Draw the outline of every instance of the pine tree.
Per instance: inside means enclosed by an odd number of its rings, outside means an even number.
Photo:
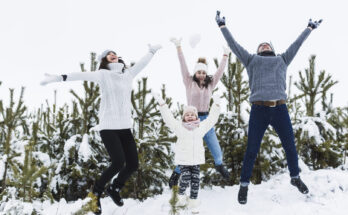
[[[19,188],[19,197],[25,201],[32,202],[33,198],[37,198],[43,195],[42,194],[39,185],[43,183],[40,181],[38,185],[37,180],[38,180],[45,175],[49,167],[45,166],[36,159],[33,152],[37,150],[36,146],[37,147],[39,143],[38,130],[38,122],[34,122],[32,125],[32,131],[30,135],[31,136],[28,143],[25,147],[24,163],[20,164],[19,168],[14,171],[14,181],[13,185]]]
[[[248,106],[247,102],[249,95],[248,96],[249,91],[248,84],[243,78],[243,74],[244,68],[238,59],[234,62],[232,62],[232,57],[230,54],[228,63],[227,74],[223,74],[221,81],[225,88],[223,95],[227,102],[226,112],[222,113],[215,127],[218,139],[223,152],[224,162],[231,173],[231,180],[228,182],[221,180],[221,175],[217,173],[213,167],[214,161],[207,147],[206,148],[206,165],[202,166],[203,177],[202,180],[202,185],[230,185],[238,183],[247,139],[246,135],[247,131],[247,125],[245,122],[245,110]],[[218,67],[218,63],[215,58],[215,65]]]
[[[122,191],[124,197],[130,197],[142,200],[157,194],[161,194],[163,191],[163,184],[167,182],[168,179],[165,172],[170,166],[171,162],[170,146],[173,140],[169,134],[168,136],[168,130],[163,127],[163,122],[157,109],[154,98],[147,99],[150,91],[147,87],[147,78],[142,78],[142,80],[137,82],[138,86],[136,91],[133,90],[131,99],[133,107],[134,131],[133,131],[137,144],[139,163],[139,167],[136,172],[126,184]]]
[[[181,210],[187,209],[186,208],[186,206],[179,206],[177,205],[178,201],[178,199],[179,187],[176,185],[172,187],[172,195],[170,200],[169,201],[171,209],[169,213],[171,215],[179,215]]]
[[[348,109],[347,107],[343,108],[337,107],[339,108],[333,108],[330,112],[329,118],[328,119],[328,123],[334,127],[336,131],[336,141],[337,143],[341,143],[341,148],[339,149],[341,156],[340,164],[345,165],[346,163],[347,152],[348,146]],[[330,163],[333,161],[329,161]]]
[[[80,96],[73,90],[70,91],[75,99],[72,103],[73,107],[71,113],[67,116],[71,125],[69,125],[69,131],[65,130],[67,125],[58,117],[64,118],[63,112],[57,116],[58,128],[62,131],[67,131],[69,135],[63,146],[59,153],[56,174],[59,173],[52,179],[52,185],[56,184],[55,193],[56,197],[59,194],[69,201],[85,197],[97,178],[99,177],[102,172],[101,170],[107,167],[109,163],[109,157],[101,141],[97,130],[98,118],[98,113],[100,102],[100,89],[98,85],[92,82],[83,81],[84,97]],[[95,59],[95,53],[91,53],[90,71],[97,72],[96,67],[97,63]],[[84,64],[80,64],[82,72],[85,72]]]
[[[313,54],[309,60],[309,68],[305,70],[305,77],[300,70],[299,74],[300,76],[300,81],[295,83],[295,85],[302,93],[296,97],[304,99],[304,103],[306,108],[306,112],[307,116],[300,118],[298,122],[294,126],[295,134],[298,144],[298,150],[300,155],[304,160],[305,163],[315,169],[324,168],[330,166],[335,167],[339,165],[340,153],[341,146],[339,142],[337,142],[336,129],[329,124],[327,112],[320,111],[322,112],[315,111],[316,104],[321,100],[324,110],[327,110],[330,105],[327,105],[326,96],[330,88],[338,82],[332,80],[332,76],[323,70],[317,76],[315,68],[315,57]]]
[[[17,161],[13,159],[21,154],[14,149],[16,140],[15,133],[18,133],[17,128],[23,124],[25,120],[25,115],[26,107],[23,102],[24,89],[22,86],[20,94],[17,103],[14,99],[14,89],[10,89],[10,99],[8,107],[4,107],[1,101],[0,123],[3,130],[2,133],[4,142],[2,142],[3,153],[4,167],[4,171],[3,176],[0,177],[2,182],[1,187],[1,191],[5,190],[7,185],[9,168],[14,171],[18,165]]]
[[[64,164],[60,162],[64,154],[64,150],[65,142],[73,135],[72,130],[72,124],[69,109],[66,103],[61,107],[57,107],[55,102],[51,106],[46,100],[46,107],[41,106],[41,107],[38,111],[37,115],[39,123],[39,131],[41,143],[38,147],[40,152],[45,153],[50,157],[51,163],[53,163],[53,167],[48,170],[47,177],[43,179],[43,185],[48,187],[44,191],[44,195],[48,197],[52,200],[58,200],[63,197],[65,197],[65,191],[66,187],[59,182],[63,181],[61,176],[64,175],[60,171],[63,165]],[[56,90],[53,97],[56,102]]]
[[[313,117],[315,112],[315,104],[322,98],[324,103],[325,103],[328,90],[333,86],[339,82],[333,81],[331,74],[326,74],[326,70],[320,71],[319,75],[317,76],[315,68],[315,55],[312,55],[309,60],[309,68],[305,70],[305,77],[300,70],[299,72],[300,78],[300,82],[295,82],[295,86],[303,93],[298,96],[298,98],[305,98],[305,104],[308,117]],[[322,105],[325,107],[325,104]]]
[[[95,126],[98,122],[98,118],[97,113],[99,109],[100,103],[100,89],[98,84],[91,82],[84,81],[83,83],[84,93],[84,97],[79,96],[74,90],[69,90],[74,97],[78,101],[73,104],[75,110],[75,114],[79,114],[74,117],[75,120],[73,124],[75,129],[79,129],[75,133],[84,134],[89,134],[90,129]],[[96,54],[91,52],[91,64],[90,71],[95,72],[97,63],[96,60]],[[82,62],[80,65],[82,72],[86,72],[85,67]]]

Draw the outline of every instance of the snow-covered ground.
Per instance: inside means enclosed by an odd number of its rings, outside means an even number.
[[[217,187],[200,190],[199,197],[201,202],[200,209],[200,215],[264,215],[314,215],[339,215],[347,214],[348,208],[348,171],[339,169],[329,169],[313,171],[302,168],[301,178],[308,185],[310,192],[306,195],[301,194],[296,188],[290,185],[290,180],[287,173],[277,175],[272,177],[270,180],[259,185],[249,185],[248,202],[246,205],[240,205],[237,201],[238,186],[226,187],[225,188]],[[171,191],[167,188],[163,194],[147,200],[143,202],[136,201],[131,199],[126,199],[124,207],[117,207],[109,197],[103,198],[101,202],[104,215],[116,215],[120,214],[125,215],[169,215],[170,206],[168,202],[171,196]],[[85,203],[87,199],[67,203],[63,200],[50,205],[49,201],[43,203],[37,202],[33,204],[22,204],[18,201],[14,200],[0,206],[0,214],[5,214],[6,208],[13,207],[20,205],[23,209],[21,214],[29,213],[34,208],[46,215],[66,215],[77,211]],[[184,211],[180,214],[190,214],[190,211]]]

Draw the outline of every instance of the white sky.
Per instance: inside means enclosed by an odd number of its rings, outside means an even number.
[[[348,17],[346,1],[308,0],[304,1],[296,0],[281,1],[277,0],[241,0],[237,1],[225,0],[177,0],[173,1],[159,0],[126,0],[122,1],[100,0],[30,0],[13,0],[9,1],[1,0],[0,5],[0,79],[3,83],[0,89],[0,99],[7,101],[9,87],[16,89],[18,95],[21,86],[26,86],[25,103],[32,107],[37,107],[47,99],[52,101],[54,88],[58,90],[58,104],[69,103],[72,98],[68,92],[71,88],[81,93],[82,82],[56,83],[43,87],[39,85],[44,73],[61,74],[80,71],[79,62],[85,62],[88,66],[90,52],[101,52],[106,49],[113,49],[128,63],[136,61],[146,53],[148,43],[160,43],[163,47],[138,77],[149,76],[149,86],[158,92],[162,84],[166,84],[168,96],[174,97],[174,102],[186,102],[184,86],[182,82],[175,46],[168,41],[171,36],[183,37],[183,48],[189,68],[192,70],[198,57],[205,56],[210,64],[210,73],[216,72],[212,58],[222,58],[222,45],[227,44],[215,22],[215,13],[218,8],[226,18],[226,24],[237,41],[250,52],[254,53],[258,43],[265,41],[272,41],[277,53],[283,52],[306,27],[309,18],[324,19],[322,25],[311,34],[303,45],[288,69],[288,75],[293,74],[298,81],[297,72],[308,67],[308,59],[311,54],[317,54],[316,70],[325,70],[333,75],[333,79],[340,81],[333,89],[335,106],[348,106],[347,66],[348,34],[347,25]],[[189,45],[190,36],[198,33],[203,38],[196,48],[192,49]]]

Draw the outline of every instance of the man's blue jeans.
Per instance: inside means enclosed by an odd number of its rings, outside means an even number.
[[[286,157],[291,177],[295,177],[299,175],[298,160],[298,156],[295,145],[294,138],[293,130],[290,118],[286,104],[279,105],[274,107],[270,107],[258,105],[253,104],[251,109],[249,121],[248,138],[247,148],[246,152],[244,156],[243,164],[241,174],[241,178],[240,182],[243,184],[249,184],[251,175],[255,160],[259,151],[262,139],[267,128],[269,124],[274,128],[280,138],[281,142],[286,154]]]
[[[220,145],[216,135],[214,127],[210,129],[203,138],[209,149],[214,159],[215,165],[221,165],[222,163],[222,153]],[[199,116],[200,121],[206,120],[205,119],[209,116],[207,115],[202,115],[204,116]],[[180,174],[180,169],[177,165],[174,171]]]

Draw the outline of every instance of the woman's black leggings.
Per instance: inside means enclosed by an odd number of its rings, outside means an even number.
[[[117,177],[113,183],[116,187],[121,188],[123,187],[126,181],[131,175],[131,174],[137,170],[139,164],[138,161],[138,155],[135,141],[133,137],[132,133],[130,129],[122,129],[120,130],[101,130],[100,133],[103,142],[111,159],[112,163],[102,174],[100,178],[95,184],[100,188],[104,188],[107,182],[111,180],[117,173],[119,173]]]

